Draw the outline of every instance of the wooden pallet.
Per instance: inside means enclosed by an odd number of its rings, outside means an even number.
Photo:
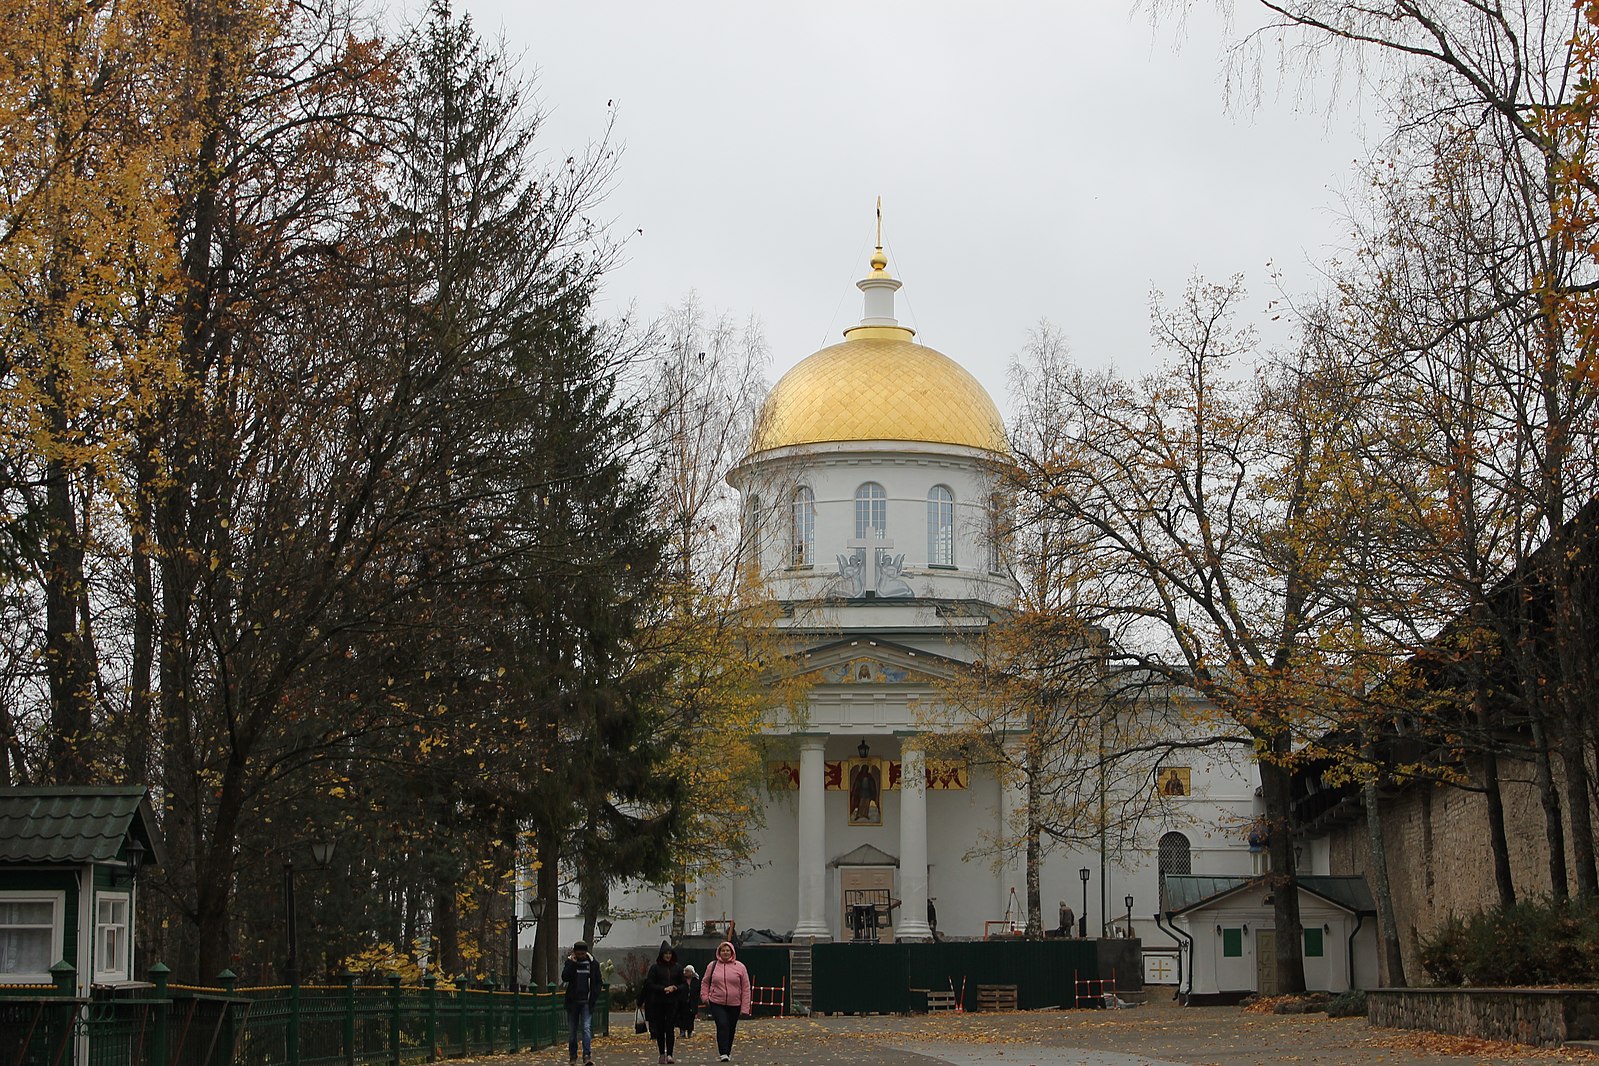
[[[977,996],[977,1007],[979,1011],[1014,1011],[1018,1009],[1018,986],[1013,984],[1009,985],[996,985],[978,984],[976,988]]]

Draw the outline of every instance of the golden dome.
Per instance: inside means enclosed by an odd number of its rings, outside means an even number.
[[[860,326],[847,330],[844,341],[812,354],[782,376],[765,401],[751,444],[751,453],[791,446],[835,442],[893,440],[954,444],[1008,455],[1003,420],[983,386],[958,363],[934,349],[912,342],[910,330],[895,326]]]

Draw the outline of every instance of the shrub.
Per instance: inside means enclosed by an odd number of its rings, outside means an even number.
[[[1424,971],[1435,985],[1454,986],[1464,983],[1466,947],[1466,927],[1464,921],[1451,914],[1432,936],[1421,938],[1420,960]]]
[[[1464,919],[1451,916],[1432,937],[1422,939],[1421,965],[1434,984],[1485,987],[1590,983],[1599,977],[1599,906],[1594,900],[1572,901],[1533,900],[1481,912]]]
[[[1365,991],[1359,990],[1348,990],[1337,995],[1328,1000],[1325,1006],[1325,1011],[1329,1017],[1365,1016],[1367,1012]]]
[[[1315,991],[1301,994],[1279,997],[1273,1004],[1273,1012],[1280,1015],[1307,1014],[1324,1010],[1329,998],[1326,992]]]

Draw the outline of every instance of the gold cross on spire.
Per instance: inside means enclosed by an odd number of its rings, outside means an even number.
[[[876,249],[870,261],[874,277],[887,275],[885,270],[887,262],[886,256],[883,251],[882,240],[882,220],[881,199],[879,195],[876,201],[876,218],[877,232]]]

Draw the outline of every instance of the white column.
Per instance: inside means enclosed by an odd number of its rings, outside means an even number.
[[[926,785],[924,753],[918,738],[909,734],[900,734],[901,743],[899,888],[901,902],[895,932],[895,941],[928,941],[932,939],[932,931],[926,920],[928,889]]]
[[[1025,765],[1026,751],[1022,738],[1008,737],[1003,741],[1006,766],[1010,768],[1009,779],[999,781],[999,817],[997,829],[1000,840],[1012,844],[1017,842],[1024,831],[1026,800],[1025,777],[1019,770]],[[992,920],[1000,920],[1009,908],[1011,920],[1025,925],[1025,852],[1018,847],[1011,847],[1007,859],[998,867],[997,906]],[[1012,903],[1012,889],[1016,900]]]
[[[798,810],[798,867],[797,871],[798,909],[793,934],[797,938],[830,939],[830,931],[826,920],[825,795],[825,735],[800,735],[800,792]]]

